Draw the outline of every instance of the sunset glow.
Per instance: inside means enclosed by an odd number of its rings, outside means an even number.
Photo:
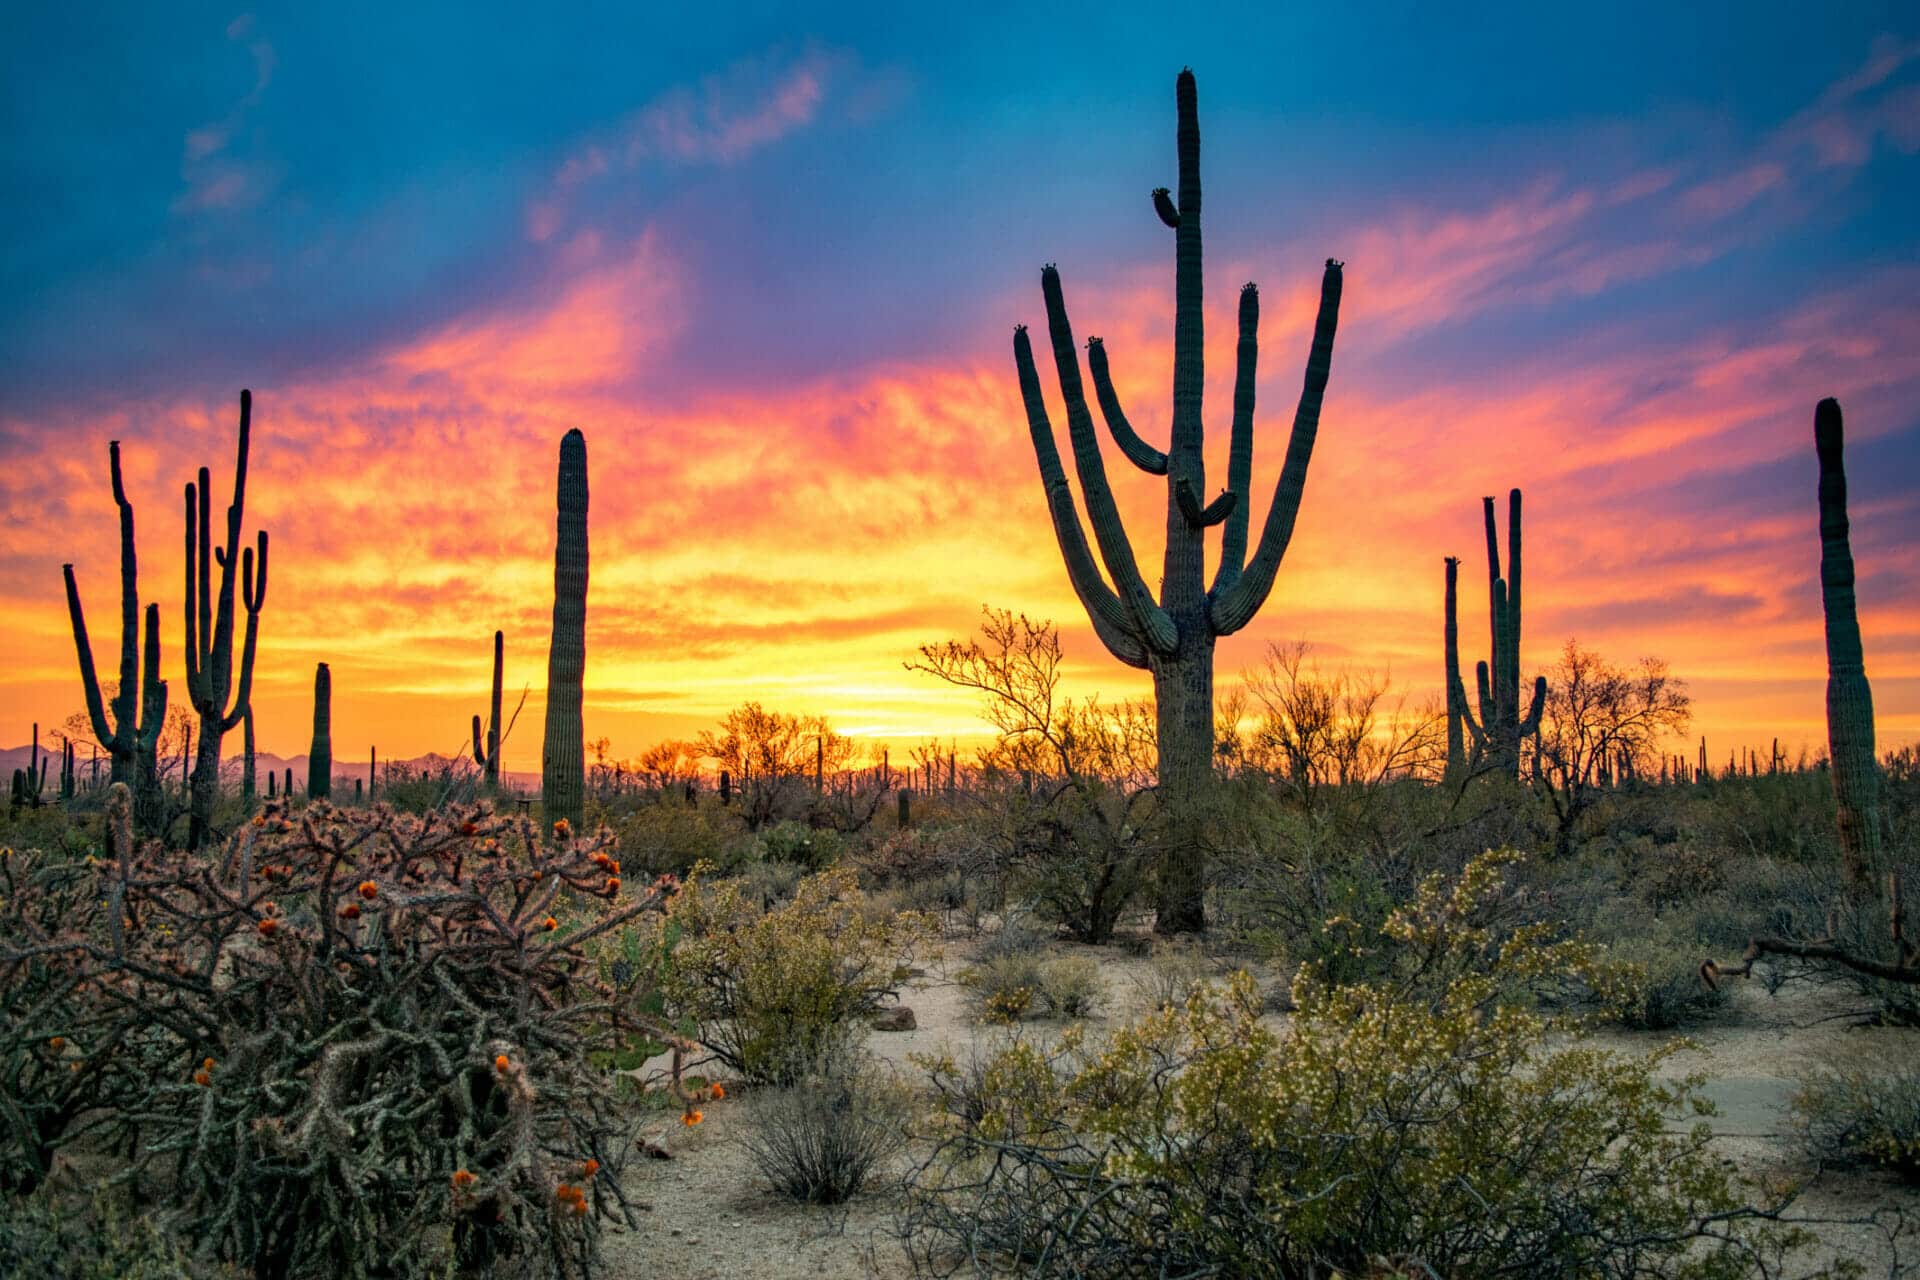
[[[347,104],[321,93],[351,46],[428,41],[425,25],[346,35],[285,13],[186,21],[162,37],[130,30],[107,104],[81,111],[74,31],[38,29],[11,111],[26,199],[8,201],[0,309],[0,747],[82,707],[59,567],[73,561],[102,665],[112,666],[118,549],[106,446],[119,439],[139,531],[142,598],[161,602],[168,679],[180,688],[182,486],[205,464],[225,502],[240,387],[255,396],[247,529],[267,528],[274,552],[254,692],[262,751],[306,750],[314,663],[331,664],[337,757],[457,752],[486,700],[494,628],[505,630],[507,705],[531,688],[504,766],[537,772],[552,595],[556,450],[569,427],[586,433],[592,491],[585,732],[623,756],[697,731],[749,698],[896,745],[980,734],[974,701],[902,668],[918,644],[969,633],[985,603],[1059,621],[1078,693],[1137,697],[1150,685],[1100,648],[1061,568],[1021,410],[1009,342],[1016,322],[1043,325],[1038,269],[1057,261],[1079,335],[1102,335],[1134,426],[1165,443],[1173,319],[1171,244],[1147,197],[1173,177],[1172,77],[1192,63],[1206,109],[1209,477],[1224,477],[1237,286],[1263,287],[1254,522],[1265,517],[1301,377],[1323,258],[1348,262],[1338,350],[1297,533],[1265,610],[1219,651],[1225,680],[1277,641],[1385,672],[1417,699],[1440,693],[1441,556],[1462,556],[1462,645],[1469,662],[1486,651],[1481,495],[1526,491],[1526,671],[1546,668],[1569,636],[1619,661],[1658,654],[1688,683],[1716,764],[1737,747],[1818,748],[1826,721],[1811,420],[1822,395],[1844,403],[1861,626],[1883,748],[1920,739],[1920,19],[1864,5],[1813,29],[1785,4],[1755,15],[1745,44],[1707,28],[1664,31],[1665,49],[1590,48],[1610,73],[1516,72],[1498,33],[1396,29],[1389,52],[1332,42],[1319,17],[1182,34],[1128,28],[1096,48],[1071,31],[874,31],[856,22],[744,21],[703,33],[597,32],[578,64],[558,56],[581,32],[507,32],[438,69],[380,65]],[[1109,454],[1140,562],[1156,577],[1165,487]],[[541,74],[489,79],[509,51]]]

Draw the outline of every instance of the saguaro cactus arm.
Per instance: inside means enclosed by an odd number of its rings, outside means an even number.
[[[1173,621],[1152,597],[1140,571],[1105,472],[1104,464],[1082,384],[1078,356],[1066,310],[1058,270],[1051,263],[1042,271],[1042,284],[1054,357],[1067,415],[1069,435],[1083,495],[1101,556],[1113,585],[1133,619],[1137,630],[1154,649],[1171,654],[1179,640]]]
[[[1014,341],[1017,368],[1032,439],[1056,535],[1072,585],[1086,610],[1097,635],[1113,655],[1125,664],[1143,669],[1147,664],[1147,651],[1124,604],[1101,576],[1095,564],[1059,457],[1025,326],[1017,326]]]
[[[110,746],[116,735],[113,727],[108,720],[106,706],[97,674],[72,564],[62,565],[71,623],[86,703],[93,732],[101,744]],[[115,698],[115,711],[119,711],[120,697]]]
[[[1258,347],[1257,336],[1259,309],[1257,286],[1250,281],[1242,287],[1239,306],[1235,385],[1229,450],[1227,492],[1237,500],[1227,515],[1213,589],[1217,594],[1236,581],[1244,569],[1251,503],[1251,475]]]
[[[1343,282],[1343,263],[1329,258],[1325,267],[1319,308],[1303,386],[1283,466],[1259,542],[1243,573],[1221,591],[1219,582],[1211,605],[1211,621],[1216,634],[1228,635],[1242,628],[1253,618],[1270,593],[1296,521],[1315,440],[1330,368]]]
[[[1155,475],[1166,475],[1168,464],[1167,455],[1145,442],[1133,429],[1119,402],[1111,380],[1107,355],[1103,340],[1097,336],[1088,338],[1088,364],[1096,395],[1111,434],[1125,456],[1144,472]]]
[[[1175,498],[1185,519],[1192,528],[1202,529],[1216,525],[1228,519],[1237,506],[1236,495],[1230,491],[1224,491],[1203,508],[1193,486],[1185,476],[1172,481]]]

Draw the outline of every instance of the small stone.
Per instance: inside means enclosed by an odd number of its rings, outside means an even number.
[[[904,1005],[899,1005],[876,1014],[869,1022],[872,1030],[884,1032],[909,1032],[917,1029],[917,1023],[913,1009]]]

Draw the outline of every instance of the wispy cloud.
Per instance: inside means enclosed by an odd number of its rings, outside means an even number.
[[[226,31],[227,40],[244,46],[252,62],[253,80],[251,87],[222,118],[187,131],[184,141],[180,175],[186,187],[173,204],[174,213],[187,214],[244,209],[261,203],[270,193],[273,181],[270,167],[258,160],[243,159],[234,144],[273,79],[277,59],[272,43],[256,33],[256,21],[250,13],[232,20]]]

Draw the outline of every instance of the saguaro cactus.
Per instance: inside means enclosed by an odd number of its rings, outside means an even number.
[[[159,620],[157,606],[147,606],[145,647],[141,643],[141,610],[138,594],[133,507],[126,497],[122,478],[118,440],[109,446],[111,487],[119,513],[121,553],[121,649],[118,687],[110,706],[103,700],[72,564],[63,565],[64,581],[83,688],[93,733],[110,756],[110,782],[125,782],[141,790],[136,809],[144,817],[157,811],[157,796],[149,792],[159,784],[153,760],[165,721],[167,686],[159,677]]]
[[[494,636],[494,647],[489,720],[486,736],[483,743],[481,719],[475,714],[472,722],[474,762],[483,769],[485,781],[489,786],[497,786],[499,777],[501,734],[503,659],[504,635],[497,629]]]
[[[43,759],[40,754],[38,723],[33,724],[33,735],[29,763],[26,769],[14,768],[11,780],[10,805],[16,809],[23,806],[39,807],[41,794],[44,787],[50,756]]]
[[[331,687],[329,665],[319,662],[316,669],[313,712],[313,736],[310,748],[307,792],[310,798],[328,798],[331,787],[331,729],[330,706]],[[291,794],[291,776],[289,770],[288,793]]]
[[[1327,260],[1305,380],[1286,456],[1257,549],[1247,558],[1259,293],[1251,283],[1240,292],[1236,378],[1226,491],[1204,508],[1203,319],[1200,153],[1196,84],[1191,71],[1182,71],[1176,83],[1178,202],[1164,189],[1154,192],[1154,208],[1176,234],[1176,299],[1172,424],[1169,451],[1162,453],[1137,436],[1118,402],[1102,342],[1088,340],[1088,364],[1106,423],[1122,453],[1146,473],[1167,476],[1166,539],[1161,598],[1155,601],[1141,574],[1108,481],[1085,393],[1058,270],[1049,264],[1040,276],[1051,342],[1083,497],[1111,587],[1095,564],[1059,457],[1025,326],[1014,332],[1015,361],[1040,473],[1067,573],[1102,642],[1123,663],[1152,672],[1155,690],[1160,794],[1170,815],[1156,927],[1165,933],[1202,929],[1205,798],[1213,780],[1213,655],[1216,639],[1245,627],[1266,600],[1293,532],[1327,383],[1342,286],[1342,263]],[[1220,561],[1210,589],[1204,579],[1205,536],[1212,525],[1224,525]]]
[[[255,723],[253,710],[249,702],[243,716],[243,756],[242,793],[248,812],[252,810],[256,794],[256,768]]]
[[[554,571],[555,593],[550,652],[542,786],[543,809],[548,822],[567,819],[577,829],[582,822],[584,797],[584,732],[582,722],[586,602],[588,582],[588,481],[585,436],[576,428],[567,433],[560,446],[557,493],[557,528]]]
[[[1458,780],[1469,772],[1472,764],[1467,754],[1465,725],[1470,715],[1459,671],[1457,608],[1457,586],[1459,557],[1444,557],[1445,583],[1443,641],[1447,731],[1446,777],[1450,781]]]
[[[1815,419],[1815,441],[1819,467],[1818,490],[1822,596],[1829,675],[1826,698],[1830,757],[1844,867],[1848,880],[1857,886],[1870,886],[1883,869],[1878,800],[1878,772],[1872,704],[1856,610],[1854,562],[1851,554],[1843,452],[1843,421],[1840,403],[1829,397],[1818,403]]]
[[[1483,498],[1488,565],[1491,661],[1477,663],[1478,722],[1467,705],[1463,686],[1455,696],[1454,687],[1459,684],[1457,646],[1449,663],[1449,717],[1456,706],[1473,743],[1474,755],[1510,778],[1518,777],[1520,741],[1538,733],[1546,691],[1545,677],[1536,677],[1531,705],[1523,718],[1519,710],[1521,605],[1522,497],[1517,487],[1509,494],[1508,577],[1502,578],[1493,496]]]
[[[268,534],[259,530],[256,548],[240,548],[250,437],[251,393],[242,389],[233,498],[226,512],[225,547],[214,548],[211,539],[210,471],[200,467],[197,482],[185,486],[185,645],[188,695],[200,721],[199,745],[191,783],[189,848],[196,848],[208,837],[219,789],[219,772],[223,737],[245,718],[249,709],[260,614],[267,582]],[[236,692],[233,677],[236,568],[247,619]],[[213,598],[212,567],[216,559],[221,568],[217,611]]]

